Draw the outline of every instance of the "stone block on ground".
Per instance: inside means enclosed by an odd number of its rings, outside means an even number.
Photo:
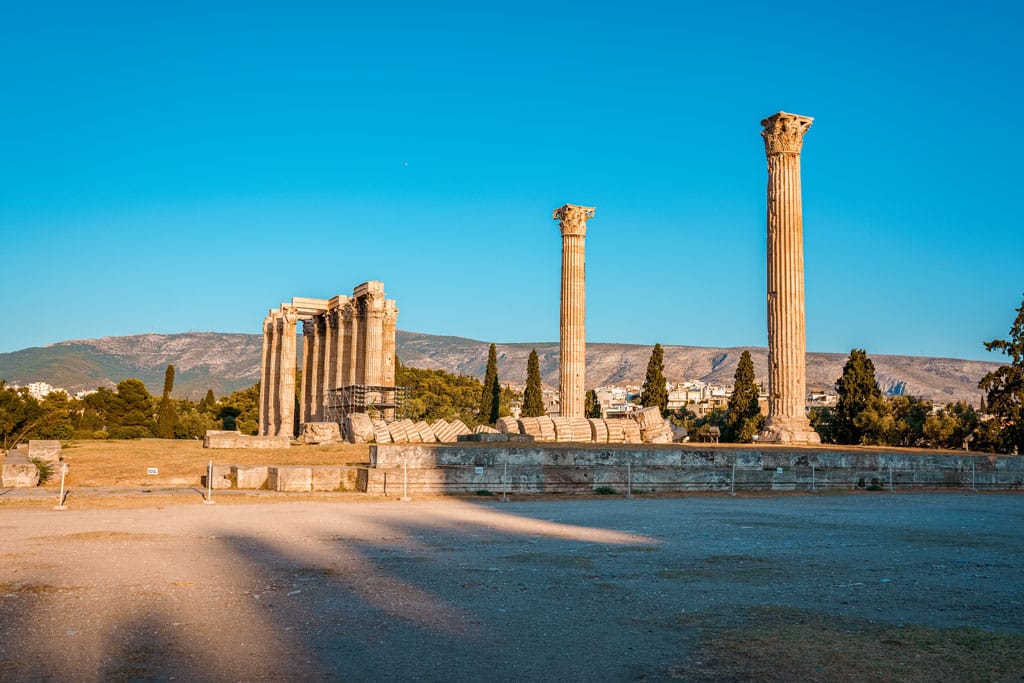
[[[511,434],[520,434],[519,421],[512,417],[500,417],[496,424],[497,430],[502,433]]]
[[[406,430],[405,425],[402,420],[388,424],[388,430],[392,443],[410,443],[410,436]]]
[[[497,434],[502,433],[497,429],[488,425],[478,425],[471,431],[475,434],[487,433],[488,434]]]
[[[217,490],[222,490],[234,488],[234,468],[230,465],[213,465],[212,470],[212,489]],[[201,478],[204,486],[206,485],[205,479],[206,475],[205,471]]]
[[[458,432],[455,426],[443,419],[439,419],[432,424],[431,428],[435,435],[437,441],[444,443],[453,443],[457,440]]]
[[[424,421],[414,423],[413,427],[417,433],[418,441],[422,443],[435,443],[437,440],[429,424]]]
[[[540,439],[541,435],[539,420],[537,417],[523,417],[518,420],[519,426],[519,433],[532,436],[536,439]]]
[[[10,462],[10,457],[4,461],[0,475],[0,485],[6,488],[31,488],[39,485],[39,471],[35,464],[30,462]]]
[[[574,441],[574,433],[572,425],[569,418],[561,417],[552,417],[550,419],[553,425],[555,434],[555,441],[562,443],[570,442]]]
[[[574,442],[592,442],[592,434],[590,424],[587,418],[580,417],[569,418],[572,428]]]
[[[382,419],[372,419],[372,423],[374,434],[374,439],[377,444],[387,444],[392,442],[389,429],[386,422]]]
[[[341,489],[342,475],[342,467],[338,466],[313,466],[311,469],[311,491],[335,491]]]
[[[307,444],[336,443],[341,441],[340,429],[337,423],[333,422],[308,422],[302,424],[302,430],[299,437],[300,441]]]
[[[603,419],[597,418],[593,418],[588,420],[591,433],[591,441],[598,443],[608,443],[608,428]]]
[[[268,478],[269,474],[267,466],[232,466],[233,476],[235,482],[235,486],[239,489],[263,489],[268,487]]]
[[[350,443],[365,443],[371,441],[374,435],[372,423],[370,416],[365,413],[354,413],[345,417],[345,436]]]
[[[556,436],[555,427],[551,417],[547,416],[542,416],[537,418],[540,432],[540,440],[545,441],[556,441]]]
[[[608,443],[626,443],[626,438],[624,426],[630,420],[622,418],[605,419],[605,423],[608,433]]]
[[[268,470],[268,485],[271,490],[283,492],[307,492],[311,490],[312,482],[312,468],[299,466],[270,466]]]
[[[204,438],[203,447],[213,449],[258,448],[286,448],[291,446],[291,439],[286,436],[256,436],[244,435],[236,431],[225,431],[209,430]]]
[[[61,457],[61,442],[58,440],[29,440],[27,448],[27,457],[30,459],[37,459],[52,463],[56,463],[60,461]]]
[[[664,421],[659,408],[651,406],[640,410],[633,413],[630,417],[637,422],[641,429],[649,429],[660,426]]]
[[[472,430],[467,427],[461,420],[456,419],[451,423],[456,431],[456,435],[459,435],[472,433]]]
[[[622,422],[622,428],[625,438],[625,443],[636,444],[642,443],[642,437],[640,427],[636,421],[629,419],[624,419]]]

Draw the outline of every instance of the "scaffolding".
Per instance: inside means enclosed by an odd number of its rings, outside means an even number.
[[[344,432],[345,418],[354,413],[367,413],[374,418],[382,418],[390,421],[406,417],[406,407],[409,391],[407,387],[397,386],[348,385],[343,387],[327,390],[327,415],[330,420],[338,423]]]

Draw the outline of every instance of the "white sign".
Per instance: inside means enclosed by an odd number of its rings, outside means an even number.
[[[777,471],[776,469],[777,474],[783,474],[784,472],[783,468],[781,467],[777,467]]]
[[[158,468],[154,467],[151,467],[147,468],[147,475],[158,475]]]
[[[474,468],[475,470],[475,474],[483,474],[483,472],[484,468],[479,466],[478,466]]]

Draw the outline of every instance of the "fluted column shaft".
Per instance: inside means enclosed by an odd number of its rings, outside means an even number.
[[[365,375],[364,384],[378,386],[382,385],[384,380],[383,373],[384,369],[383,358],[384,336],[383,332],[384,322],[384,310],[369,310],[367,316],[366,328],[365,363]]]
[[[278,412],[279,418],[275,435],[293,437],[295,429],[295,389],[296,367],[296,327],[297,317],[291,313],[287,313],[279,319],[278,327],[280,338],[279,368],[277,373],[278,381]]]
[[[342,334],[344,351],[342,359],[341,386],[349,386],[355,384],[355,350],[356,346],[355,339],[355,321],[356,317],[354,301],[348,301],[342,311]]]
[[[323,372],[324,382],[324,392],[328,392],[337,386],[336,366],[337,366],[336,360],[338,352],[337,326],[336,321],[331,318],[335,315],[334,311],[329,311],[324,314],[324,336],[323,340],[324,348],[324,368]]]
[[[567,205],[555,210],[553,218],[560,221],[562,241],[561,301],[560,318],[560,408],[562,417],[583,417],[585,404],[585,370],[586,366],[585,321],[585,252],[586,220],[593,216],[595,208]]]
[[[761,441],[819,443],[820,439],[810,426],[806,416],[806,343],[800,154],[803,136],[809,128],[813,119],[781,112],[762,121],[768,168],[767,207],[768,264],[767,269],[769,368],[769,414],[764,430],[760,436]]]
[[[270,435],[270,416],[271,412],[270,401],[272,395],[271,382],[271,361],[274,339],[273,334],[274,330],[273,319],[269,316],[264,319],[263,328],[263,340],[261,366],[259,415],[258,434],[263,435]]]
[[[315,330],[315,320],[303,320],[302,324],[303,336],[303,352],[302,409],[300,423],[310,422],[314,420],[314,407],[313,398],[314,394],[315,360],[314,338]]]
[[[314,329],[314,354],[315,372],[313,380],[313,407],[314,421],[326,421],[325,398],[326,347],[325,342],[326,316],[322,314],[313,317]]]

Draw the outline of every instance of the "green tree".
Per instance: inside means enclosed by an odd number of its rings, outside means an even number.
[[[498,375],[496,346],[492,343],[489,348],[487,366],[480,399],[479,414],[481,422],[492,424],[496,422],[500,416],[501,392]]]
[[[590,418],[601,418],[602,414],[602,408],[597,394],[594,389],[589,389],[585,395],[585,417]]]
[[[914,396],[895,396],[889,400],[889,409],[893,424],[891,433],[885,441],[887,445],[910,447],[925,447],[928,443],[924,431],[924,427],[933,407],[931,402]]]
[[[849,358],[844,367],[842,375],[835,384],[839,399],[833,417],[832,427],[836,443],[845,444],[872,443],[885,428],[885,417],[888,413],[887,407],[876,382],[874,366],[863,349],[852,349]]]
[[[6,385],[4,381],[0,380],[0,438],[4,449],[14,448],[27,436],[29,432],[43,417],[44,413],[38,402],[28,393],[26,388],[15,389]]]
[[[198,407],[201,411],[212,414],[217,413],[217,402],[212,389],[209,388],[204,398],[199,402]]]
[[[123,380],[118,384],[114,399],[107,408],[107,426],[111,438],[142,438],[154,436],[154,401],[142,381],[134,378]]]
[[[539,417],[545,414],[538,354],[533,348],[529,355],[527,365],[527,376],[523,399],[523,403],[521,415],[525,417]]]
[[[985,375],[979,383],[979,387],[987,392],[986,397],[987,409],[997,422],[999,429],[997,447],[999,451],[1024,453],[1024,299],[1017,310],[1017,315],[1010,330],[1009,339],[998,339],[983,343],[987,351],[997,350],[1009,357],[1010,362]]]
[[[660,343],[656,343],[652,351],[647,368],[645,380],[643,386],[640,400],[643,407],[658,407],[663,415],[667,415],[668,394],[666,380],[664,374],[664,354]]]
[[[414,420],[434,421],[439,419],[452,420],[458,419],[471,427],[478,425],[479,416],[478,412],[482,388],[482,383],[474,377],[463,375],[456,375],[440,370],[417,368],[396,363],[396,384],[407,388],[410,396],[405,407],[406,416]]]
[[[230,407],[239,411],[234,418],[236,429],[244,434],[254,435],[258,432],[260,383],[258,382],[248,388],[236,391],[225,397],[220,402],[220,407],[215,418],[223,421],[220,411],[225,407]]]
[[[173,389],[175,370],[173,365],[168,365],[165,371],[165,375],[162,396],[157,411],[156,434],[159,438],[166,439],[175,438],[175,428],[178,418],[174,403],[170,396]]]
[[[42,413],[38,422],[30,431],[31,438],[66,440],[72,438],[74,431],[72,416],[77,407],[77,402],[62,391],[48,393],[39,403]]]
[[[734,389],[728,403],[726,423],[722,435],[724,441],[731,442],[750,443],[764,424],[764,418],[761,414],[758,399],[759,390],[755,382],[754,366],[749,351],[743,350],[734,375]]]

